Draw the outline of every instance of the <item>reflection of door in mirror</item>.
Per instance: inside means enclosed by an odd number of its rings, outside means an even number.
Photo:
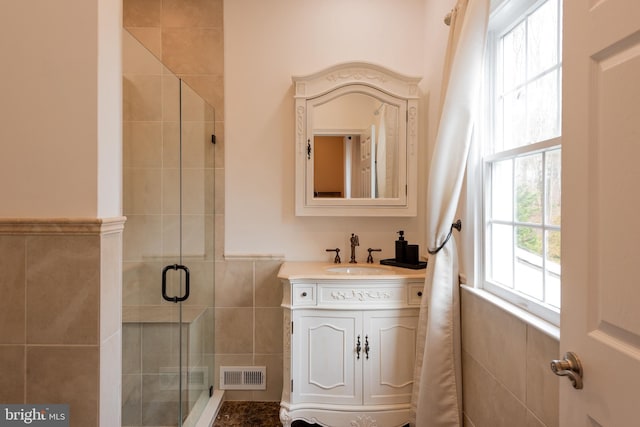
[[[375,138],[375,127],[372,125],[371,134],[366,133],[345,135],[315,135],[314,140],[314,198],[372,198],[376,183],[374,159],[372,145]]]
[[[345,157],[344,136],[324,135],[314,137],[314,146],[315,150],[314,161],[314,197],[324,198],[329,197],[334,197],[341,198],[345,197]]]

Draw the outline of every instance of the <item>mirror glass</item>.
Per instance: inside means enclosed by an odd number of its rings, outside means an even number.
[[[398,198],[398,189],[400,129],[400,101],[389,102],[367,93],[356,91],[324,96],[311,103],[310,113],[312,166],[309,170],[313,184],[313,198],[363,199]]]

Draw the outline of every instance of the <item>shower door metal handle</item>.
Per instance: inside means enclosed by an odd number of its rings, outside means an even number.
[[[165,300],[171,302],[177,303],[188,299],[190,291],[190,273],[188,268],[183,265],[175,264],[165,266],[162,271],[162,295]],[[166,278],[168,270],[183,270],[185,273],[185,293],[181,296],[168,296],[166,292],[167,284]]]

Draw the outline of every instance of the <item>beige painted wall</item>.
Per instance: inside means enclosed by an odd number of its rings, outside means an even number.
[[[432,63],[427,43],[438,43],[424,38],[426,22],[424,0],[375,1],[367,0],[304,2],[294,0],[261,1],[249,0],[229,0],[224,3],[225,37],[225,125],[226,129],[225,220],[225,256],[251,254],[279,254],[290,260],[331,260],[324,248],[335,247],[348,248],[350,233],[358,233],[363,247],[379,247],[383,249],[380,257],[393,257],[393,243],[398,229],[405,229],[408,240],[413,243],[423,243],[424,179],[420,189],[419,214],[418,218],[320,218],[294,217],[294,103],[291,76],[308,74],[338,63],[357,60],[376,63],[406,74],[424,76],[426,64],[437,71],[439,59]],[[420,151],[421,173],[425,171],[426,137],[426,96],[421,103]],[[440,20],[435,31],[446,42],[447,29]],[[366,252],[361,250],[358,256],[360,263],[366,259]],[[430,89],[423,86],[424,93]]]
[[[3,59],[2,75],[0,79],[0,146],[0,200],[0,249],[5,279],[1,286],[6,297],[1,308],[3,329],[0,333],[0,356],[3,360],[0,387],[4,392],[0,400],[6,403],[69,403],[72,415],[71,426],[114,426],[120,424],[121,282],[122,239],[121,196],[121,122],[122,118],[121,63],[121,0],[60,0],[3,3],[0,18],[0,53]]]
[[[2,155],[0,161],[0,200],[0,217],[108,217],[121,215],[120,193],[121,99],[120,42],[121,0],[94,1],[76,0],[49,1],[37,0],[28,2],[11,2],[4,5],[0,19],[0,48],[5,59],[0,86],[2,97],[0,104]]]

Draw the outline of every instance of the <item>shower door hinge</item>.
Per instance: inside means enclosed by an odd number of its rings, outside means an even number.
[[[211,136],[211,142],[214,144],[216,144],[216,136],[217,135],[213,134]]]

